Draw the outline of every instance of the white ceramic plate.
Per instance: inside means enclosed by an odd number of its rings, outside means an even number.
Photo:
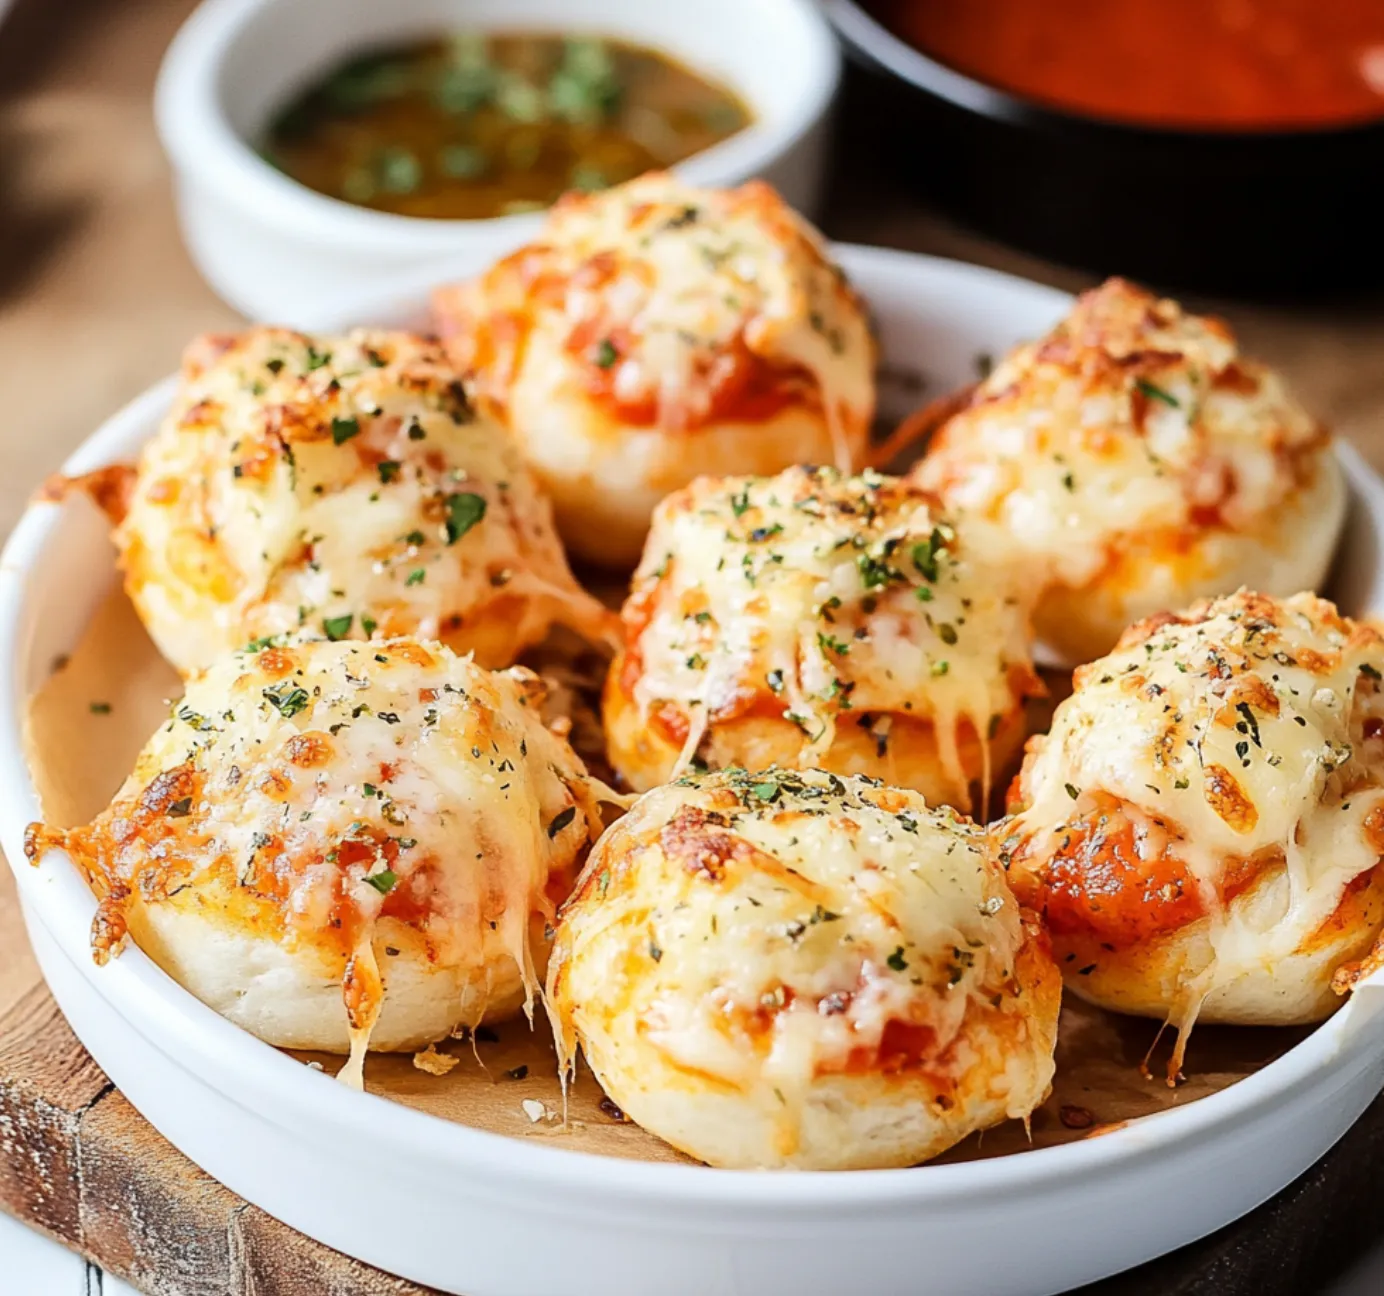
[[[93,1056],[140,1111],[185,1154],[236,1192],[312,1237],[386,1270],[465,1296],[778,1296],[836,1296],[1042,1296],[1123,1269],[1213,1231],[1278,1191],[1324,1153],[1375,1096],[1384,1078],[1384,993],[1369,983],[1331,1020],[1278,1060],[1219,1094],[1137,1121],[1096,1138],[1006,1158],[902,1170],[768,1174],[610,1159],[562,1150],[561,1140],[513,1139],[456,1125],[338,1085],[233,1027],[187,994],[133,947],[103,969],[93,966],[87,939],[95,902],[74,870],[52,856],[39,871],[23,863],[22,830],[40,811],[19,743],[25,698],[76,639],[115,578],[104,526],[87,503],[32,506],[0,559],[0,837],[17,876],[29,933],[53,994]],[[934,393],[972,380],[977,353],[996,353],[1047,328],[1067,307],[1064,295],[972,267],[891,252],[843,247],[840,258],[877,313],[887,363],[924,371]],[[1350,523],[1332,592],[1351,613],[1384,608],[1384,486],[1352,449],[1341,449],[1352,492]],[[172,393],[171,379],[149,390],[103,426],[66,466],[75,473],[129,457],[154,428]],[[334,322],[402,322],[419,312],[423,290]]]

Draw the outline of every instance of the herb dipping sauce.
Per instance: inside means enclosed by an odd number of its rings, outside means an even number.
[[[652,49],[618,41],[543,35],[464,35],[368,52],[337,66],[291,101],[272,121],[263,149],[264,157],[290,177],[327,196],[380,211],[427,218],[483,219],[544,208],[569,189],[591,191],[623,182],[649,169],[666,168],[732,135],[752,122],[751,113],[735,92]]]

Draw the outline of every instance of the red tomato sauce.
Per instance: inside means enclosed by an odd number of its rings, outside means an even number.
[[[1258,130],[1336,127],[1384,118],[1384,0],[864,0],[886,28],[925,53],[977,79],[1069,112],[1137,124],[1186,128]]]

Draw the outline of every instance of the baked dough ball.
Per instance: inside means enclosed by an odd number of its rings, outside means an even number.
[[[967,539],[938,510],[934,498],[902,480],[873,473],[846,478],[833,469],[795,467],[770,478],[702,478],[661,503],[625,611],[626,645],[610,668],[603,705],[610,763],[638,791],[656,786],[700,760],[710,767],[811,767],[869,775],[922,792],[930,802],[970,807],[972,783],[984,784],[1019,752],[1025,733],[1024,700],[1041,689],[1030,662],[1026,603],[1007,573],[977,562]]]
[[[1384,923],[1384,765],[1384,641],[1375,630],[1340,616],[1330,603],[1303,593],[1282,601],[1244,591],[1133,625],[1110,655],[1077,670],[1073,695],[1058,707],[1049,736],[1034,738],[1013,794],[1020,813],[992,828],[1017,892],[1044,915],[1070,989],[1107,1009],[1168,1019],[1185,1036],[1194,1021],[1275,1025],[1314,1022],[1334,1009],[1333,972],[1369,951]]]
[[[510,428],[556,506],[559,529],[573,552],[590,561],[627,568],[636,563],[655,503],[699,474],[772,473],[794,462],[828,462],[848,470],[861,462],[873,414],[875,349],[864,309],[815,231],[760,181],[730,190],[698,190],[662,173],[598,193],[567,196],[554,207],[538,240],[505,259],[477,280],[437,292],[434,313],[453,355],[470,376],[479,405]]]
[[[350,1053],[356,1078],[365,1048],[406,1051],[446,1037],[453,1028],[510,1013],[528,1001],[545,965],[547,927],[601,826],[595,792],[579,759],[538,717],[544,686],[526,669],[491,674],[440,645],[396,638],[371,644],[317,641],[232,655],[192,680],[107,810],[87,826],[64,831],[31,825],[25,851],[35,862],[50,848],[65,849],[101,899],[92,937],[98,961],[119,948],[126,933],[178,982],[226,1017],[272,1045]]]
[[[233,337],[203,337],[185,355],[183,383],[172,412],[142,454],[128,511],[115,534],[129,594],[159,648],[183,674],[204,667],[232,648],[304,628],[336,638],[414,634],[474,653],[485,665],[506,666],[556,621],[597,636],[608,627],[603,610],[575,586],[553,528],[550,509],[504,430],[472,413],[455,370],[438,344],[409,334],[360,330],[345,337],[316,337],[263,326]]]
[[[1131,621],[1245,585],[1277,596],[1320,587],[1344,520],[1345,488],[1327,431],[1298,404],[1276,372],[1240,355],[1233,335],[1222,321],[1194,316],[1119,279],[1085,295],[1048,337],[1010,353],[940,429],[915,475],[954,511],[970,513],[991,529],[1000,555],[1030,571],[1034,584],[1047,585],[1034,618],[1040,638],[1072,665],[1104,654]]]
[[[938,1154],[971,1132],[1030,1114],[1050,1090],[1061,981],[1039,928],[1020,911],[978,827],[947,809],[929,809],[918,794],[815,771],[733,771],[686,778],[645,795],[599,842],[561,918],[549,968],[547,1003],[568,1066],[578,1045],[609,1096],[640,1125],[686,1153],[717,1166],[835,1169],[906,1166]]]

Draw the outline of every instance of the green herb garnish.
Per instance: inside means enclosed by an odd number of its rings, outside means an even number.
[[[939,528],[934,528],[928,540],[917,544],[913,548],[911,556],[915,566],[927,582],[936,582],[939,575],[938,557],[946,550],[946,538]]]
[[[334,417],[331,421],[331,434],[334,445],[339,446],[358,435],[360,431],[359,421],[355,416],[342,418]]]
[[[473,493],[463,492],[449,495],[446,500],[446,523],[447,545],[453,545],[486,516],[487,502],[483,496]]]
[[[865,589],[872,590],[886,585],[898,575],[888,564],[867,554],[860,554],[857,558],[857,566]]]
[[[1142,378],[1137,378],[1135,386],[1147,398],[1158,401],[1174,409],[1180,408],[1180,403],[1177,398],[1162,388]]]
[[[304,688],[282,683],[273,687],[262,690],[262,696],[272,704],[284,718],[290,718],[298,714],[308,706],[310,700],[309,695]]]

